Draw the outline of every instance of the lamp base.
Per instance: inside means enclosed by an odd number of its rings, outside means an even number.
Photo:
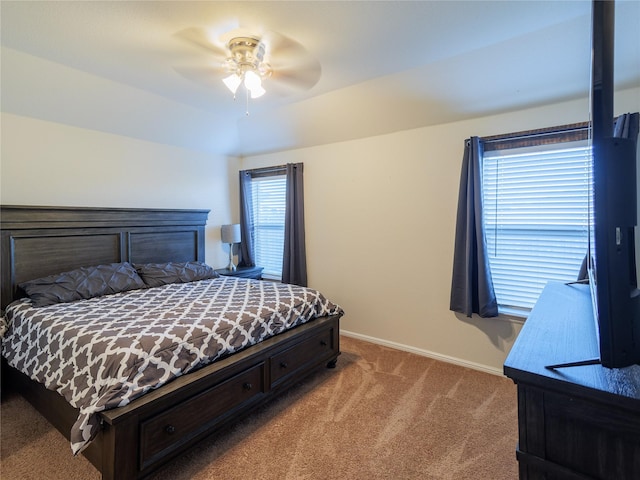
[[[226,269],[232,272],[236,271],[236,265],[234,264],[233,257],[233,244],[229,244],[229,264]]]

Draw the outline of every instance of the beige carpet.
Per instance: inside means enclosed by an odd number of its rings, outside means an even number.
[[[169,464],[153,478],[157,480],[211,479],[312,480],[346,479],[509,480],[518,478],[515,451],[517,439],[516,388],[510,380],[349,338],[342,337],[342,352],[335,370],[323,369],[221,435],[207,439],[193,451]],[[74,479],[89,480],[100,478],[97,472],[83,457],[73,458],[67,441],[43,419],[18,395],[9,393],[1,405],[1,438],[0,477],[4,480]]]

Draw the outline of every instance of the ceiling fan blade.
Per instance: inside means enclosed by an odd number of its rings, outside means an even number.
[[[200,28],[192,27],[180,31],[175,34],[176,37],[191,44],[199,47],[214,55],[217,60],[223,61],[228,55],[228,48],[219,40],[217,35],[208,33],[206,30]]]
[[[287,55],[293,57],[306,57],[310,55],[306,48],[298,42],[282,34],[272,31],[265,31],[261,37],[261,40],[265,45],[267,49],[267,55]]]
[[[209,66],[205,67],[174,67],[174,70],[182,76],[191,81],[196,82],[208,87],[222,85],[221,80],[223,76],[224,72],[223,68],[217,68],[214,66]]]
[[[297,69],[290,70],[286,69],[274,69],[270,78],[265,81],[265,84],[272,85],[276,88],[273,89],[282,95],[285,95],[311,89],[319,81],[321,70],[318,63],[317,68]]]
[[[261,40],[266,46],[265,61],[269,63],[272,69],[271,81],[281,84],[285,89],[294,90],[307,90],[311,88],[318,82],[321,72],[321,67],[317,59],[303,46],[294,40],[276,32],[270,31],[264,34]]]

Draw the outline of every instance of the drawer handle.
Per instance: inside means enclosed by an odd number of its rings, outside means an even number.
[[[164,430],[168,434],[174,434],[175,432],[175,427],[172,425],[167,425]]]
[[[280,366],[282,369],[286,369],[288,366],[289,365],[285,362],[281,362],[280,365]]]
[[[243,389],[246,390],[251,390],[252,388],[252,384],[248,382],[247,382],[243,384]]]
[[[321,346],[326,346],[328,345],[327,341],[323,340],[321,340],[320,343]]]

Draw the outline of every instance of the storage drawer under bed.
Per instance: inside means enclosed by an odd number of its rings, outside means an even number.
[[[262,362],[242,372],[219,384],[202,392],[182,403],[144,421],[140,425],[140,468],[144,469],[153,464],[168,453],[209,430],[215,425],[244,407],[259,401],[264,397],[266,389],[264,382],[264,363]]]
[[[337,348],[334,344],[333,337],[333,329],[325,329],[306,340],[286,350],[271,357],[270,362],[271,387],[273,388],[286,381],[290,376],[299,371],[314,366],[319,359],[329,358],[337,353]]]

